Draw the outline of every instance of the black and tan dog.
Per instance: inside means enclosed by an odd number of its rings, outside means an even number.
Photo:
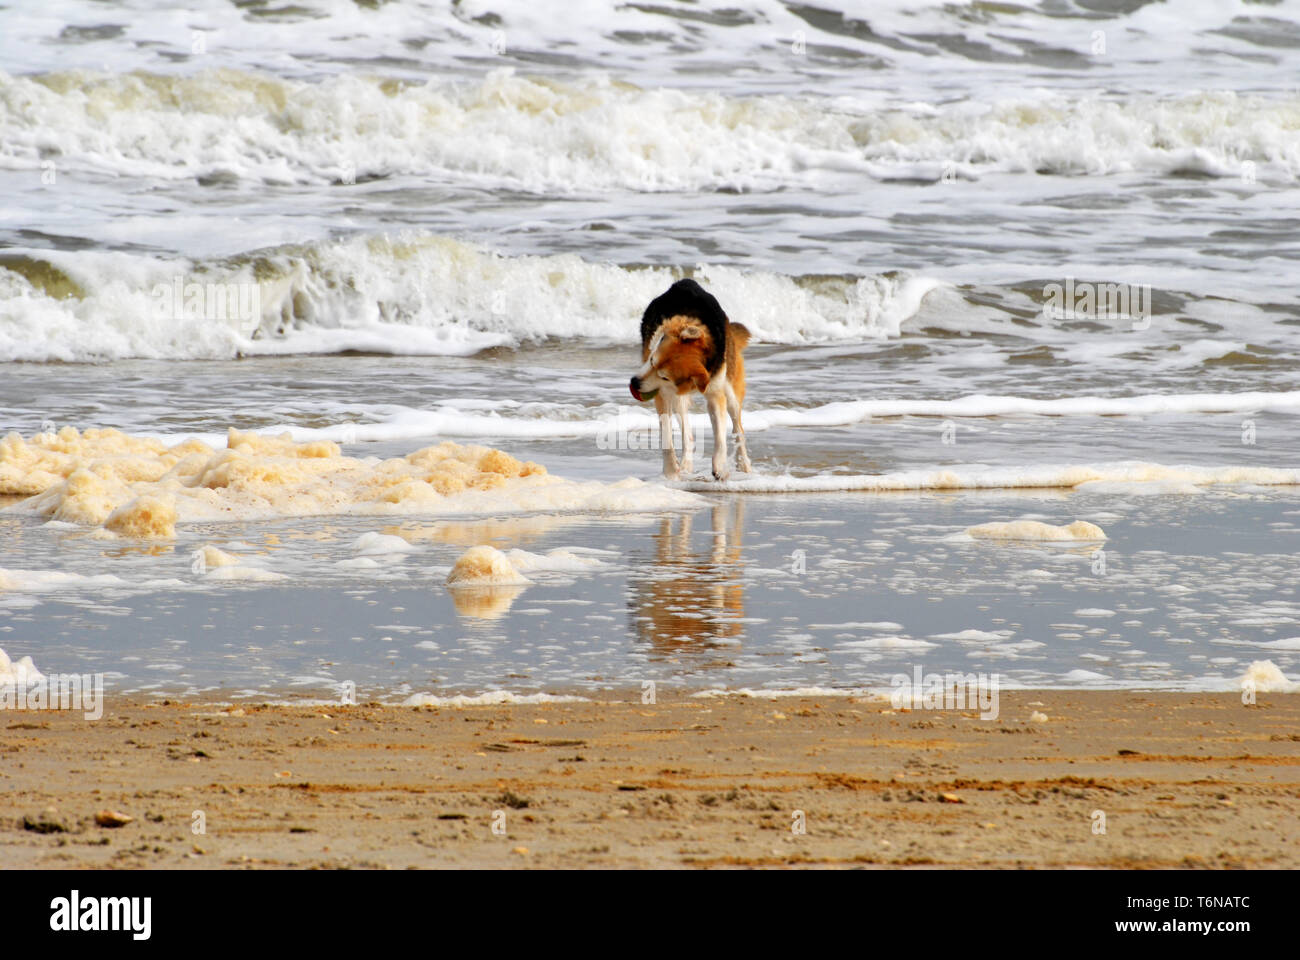
[[[738,465],[743,472],[751,471],[741,419],[745,382],[742,352],[751,336],[744,325],[730,322],[715,298],[692,279],[682,279],[648,305],[641,322],[643,366],[630,380],[630,391],[638,401],[653,400],[659,415],[664,477],[675,479],[692,471],[694,441],[689,419],[689,401],[696,391],[705,397],[714,436],[712,471],[715,478],[722,481],[728,476],[724,406],[735,431]],[[683,440],[682,462],[678,463],[672,436],[671,414],[678,416]]]

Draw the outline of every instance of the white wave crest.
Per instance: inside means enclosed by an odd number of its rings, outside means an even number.
[[[1017,98],[884,108],[854,97],[729,96],[696,90],[646,89],[598,75],[569,81],[523,76],[506,67],[473,82],[411,81],[347,74],[309,81],[233,69],[208,70],[186,76],[71,71],[23,76],[0,75],[0,166],[34,170],[52,156],[65,168],[163,179],[230,178],[276,183],[337,183],[396,176],[468,180],[540,192],[645,191],[715,189],[765,190],[835,174],[932,181],[1004,170],[1090,176],[1137,170],[1238,176],[1248,161],[1254,175],[1289,180],[1300,168],[1300,96],[1263,97],[1211,91],[1167,98],[1139,96],[1124,99],[1027,93]]]
[[[644,306],[679,276],[665,268],[636,269],[587,261],[575,255],[507,257],[487,248],[431,234],[411,233],[285,247],[215,262],[170,261],[130,254],[44,251],[0,269],[0,361],[98,361],[127,358],[216,359],[238,356],[354,351],[422,355],[468,355],[487,348],[561,336],[635,343]],[[700,264],[693,273],[721,299],[732,318],[746,323],[759,341],[809,343],[894,336],[939,281],[898,273],[856,278],[801,278]],[[228,306],[240,298],[258,309],[247,317]]]

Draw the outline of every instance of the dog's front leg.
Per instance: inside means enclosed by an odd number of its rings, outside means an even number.
[[[694,439],[690,420],[689,397],[683,394],[678,394],[675,399],[676,413],[680,422],[683,446],[681,471],[685,475],[689,475],[693,469]]]
[[[663,476],[667,479],[674,480],[679,478],[679,468],[673,439],[672,416],[667,399],[662,390],[654,396],[654,400],[659,422],[659,441],[663,454]]]
[[[712,460],[712,470],[714,478],[720,481],[726,479],[729,473],[726,461],[726,401],[724,396],[719,393],[705,394],[714,438],[714,446]]]

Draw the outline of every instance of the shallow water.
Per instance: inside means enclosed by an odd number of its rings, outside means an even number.
[[[700,509],[632,518],[571,515],[380,524],[355,518],[286,523],[194,525],[166,546],[106,545],[74,530],[50,533],[29,520],[5,519],[0,567],[55,565],[82,581],[0,597],[0,644],[12,651],[38,651],[37,666],[47,672],[105,672],[111,689],[161,694],[209,691],[228,697],[264,697],[288,690],[332,699],[349,680],[363,696],[394,702],[415,693],[477,693],[486,689],[594,692],[640,686],[647,679],[672,688],[889,688],[891,677],[913,671],[998,673],[1002,685],[1230,689],[1253,659],[1271,659],[1286,672],[1300,668],[1300,602],[1292,574],[1293,538],[1300,534],[1300,492],[1255,490],[1172,497],[1037,492],[928,495],[725,496]],[[530,586],[450,592],[442,580],[465,547],[482,542],[541,555],[564,548],[598,564],[530,572]],[[965,536],[967,526],[1014,517],[1061,522],[1091,516],[1110,537],[1104,544],[990,542]],[[286,579],[270,583],[222,581],[193,571],[192,551],[212,543]],[[414,550],[375,556],[375,565],[357,570],[358,537],[372,531],[403,535]]]

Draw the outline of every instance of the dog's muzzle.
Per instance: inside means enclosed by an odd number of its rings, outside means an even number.
[[[632,377],[629,385],[631,394],[637,401],[642,402],[651,400],[657,394],[658,389],[643,392],[641,380],[636,377]]]

